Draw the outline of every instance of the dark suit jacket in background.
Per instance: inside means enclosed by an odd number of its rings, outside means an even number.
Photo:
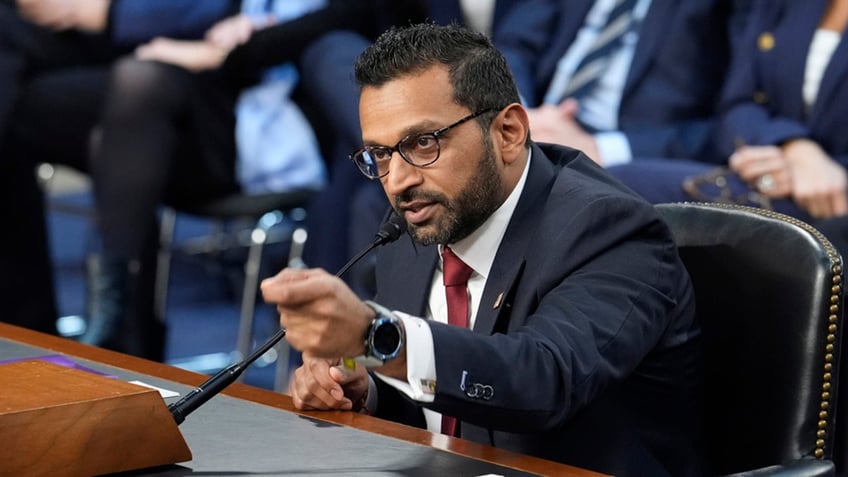
[[[619,129],[627,135],[634,157],[699,158],[710,154],[711,121],[729,60],[731,38],[736,36],[747,9],[747,0],[653,0],[641,26],[639,39],[625,86],[618,114]],[[535,6],[516,8],[501,30],[494,33],[493,41],[506,55],[523,97],[530,107],[539,105],[549,87],[559,61],[573,42],[594,2],[590,0],[534,0]]]
[[[806,111],[801,97],[808,51],[814,34],[829,4],[828,0],[811,0],[803,2],[780,0],[757,1],[751,16],[751,22],[731,69],[722,103],[724,114],[717,136],[721,157],[727,159],[739,143],[751,145],[777,145],[794,138],[809,138],[821,145],[828,154],[844,166],[848,167],[848,136],[845,132],[845,126],[848,122],[848,88],[844,87],[848,79],[848,40],[843,36],[823,76],[817,100],[810,112]]]
[[[696,458],[698,366],[697,337],[691,286],[668,231],[651,206],[629,192],[577,150],[554,146],[534,147],[528,180],[494,261],[482,298],[473,332],[431,321],[438,379],[435,401],[427,407],[462,419],[462,438],[618,475],[693,475],[698,467]],[[431,281],[438,259],[436,246],[419,246],[406,236],[379,251],[377,270],[377,300],[387,307],[424,317]],[[378,416],[424,425],[420,409],[380,381]],[[463,381],[467,390],[475,383],[492,386],[492,399],[471,398],[460,388]]]

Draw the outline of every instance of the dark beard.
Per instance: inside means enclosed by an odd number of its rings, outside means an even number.
[[[395,198],[395,209],[401,214],[399,204],[419,199],[440,204],[445,210],[445,214],[435,225],[435,231],[428,233],[426,228],[409,224],[409,232],[415,241],[424,245],[456,243],[469,235],[482,225],[503,202],[503,188],[500,176],[496,167],[496,159],[490,137],[485,135],[485,150],[478,162],[477,174],[458,195],[455,199],[450,200],[441,193],[410,190]]]

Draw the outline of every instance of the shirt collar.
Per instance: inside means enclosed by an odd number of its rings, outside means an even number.
[[[495,212],[479,227],[467,237],[455,243],[450,245],[451,250],[465,263],[473,269],[475,273],[487,279],[493,261],[525,185],[528,174],[532,152],[532,148],[528,153],[528,158],[519,181],[507,198]],[[443,246],[439,245],[439,252],[440,258]]]

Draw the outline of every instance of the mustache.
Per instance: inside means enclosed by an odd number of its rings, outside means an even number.
[[[445,195],[441,193],[433,191],[413,190],[407,190],[400,194],[395,196],[393,201],[394,209],[400,213],[403,209],[402,204],[417,201],[438,203],[444,205],[449,205],[449,201]]]

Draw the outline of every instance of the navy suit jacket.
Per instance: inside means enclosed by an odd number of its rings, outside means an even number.
[[[735,58],[722,102],[724,111],[717,138],[722,158],[727,159],[737,144],[760,145],[777,145],[794,138],[809,138],[816,142],[837,161],[848,167],[848,136],[845,132],[845,125],[848,121],[848,89],[844,86],[848,78],[848,42],[844,35],[833,55],[822,80],[817,100],[810,111],[806,111],[802,97],[802,88],[808,51],[813,35],[819,24],[829,3],[827,0],[812,0],[801,2],[778,0],[766,0],[757,3],[752,13],[750,26]]]
[[[715,110],[728,64],[731,39],[737,37],[738,24],[744,17],[748,0],[652,0],[649,10],[641,26],[639,38],[631,67],[627,77],[618,116],[619,129],[627,135],[634,157],[697,158],[711,155],[709,148]],[[510,11],[504,21],[505,28],[494,33],[493,42],[506,55],[523,98],[531,106],[539,106],[553,78],[558,62],[574,40],[594,2],[590,0],[544,0],[532,8],[523,6]]]
[[[698,329],[694,321],[694,300],[689,279],[667,228],[651,206],[620,185],[579,151],[559,146],[534,146],[528,179],[490,270],[473,331],[431,322],[438,380],[434,402],[426,407],[460,418],[463,438],[617,475],[694,475],[697,470]],[[436,246],[419,246],[406,236],[379,251],[377,265],[377,301],[395,310],[425,317],[432,275],[438,260]],[[419,407],[379,380],[378,416],[421,426],[424,421]],[[471,391],[486,386],[492,394]]]

